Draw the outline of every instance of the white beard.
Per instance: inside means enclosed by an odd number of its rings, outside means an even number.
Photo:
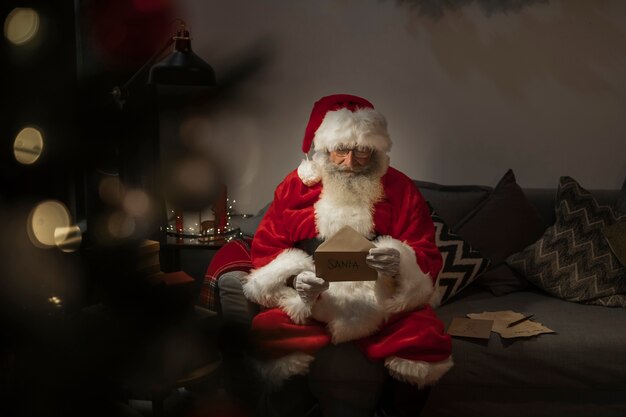
[[[386,154],[375,154],[372,159],[371,164],[361,172],[345,172],[330,162],[326,153],[319,152],[314,155],[314,159],[322,168],[322,191],[319,199],[315,206],[316,223],[318,231],[318,237],[323,240],[332,236],[342,227],[348,225],[364,236],[370,239],[374,237],[374,223],[373,218],[374,204],[383,198],[384,192],[380,179],[387,170],[389,159]]]

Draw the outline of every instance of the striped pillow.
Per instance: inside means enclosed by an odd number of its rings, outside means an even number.
[[[445,222],[441,219],[437,213],[430,207],[431,218],[435,227],[435,232],[436,244],[443,258],[443,266],[438,276],[433,296],[430,303],[434,307],[444,304],[478,278],[490,266],[491,262],[474,249],[464,240],[459,236],[452,232]]]

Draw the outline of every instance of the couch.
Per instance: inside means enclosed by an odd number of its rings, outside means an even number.
[[[622,307],[607,307],[605,302],[588,301],[575,302],[560,298],[574,299],[551,288],[541,288],[545,283],[527,278],[521,270],[511,267],[516,256],[539,242],[556,221],[559,213],[555,198],[559,198],[563,181],[553,189],[521,188],[516,182],[513,172],[509,171],[495,187],[470,185],[448,186],[420,181],[414,181],[430,205],[433,213],[450,235],[463,240],[471,251],[466,252],[483,262],[477,262],[473,275],[464,281],[449,279],[456,284],[445,287],[438,281],[440,295],[436,312],[447,327],[453,318],[486,311],[512,310],[535,315],[534,319],[557,332],[523,339],[502,339],[493,332],[489,340],[453,338],[453,354],[455,365],[431,390],[421,415],[426,416],[582,416],[626,416],[626,309]],[[246,240],[239,240],[231,267],[209,268],[200,300],[208,307],[219,311],[225,321],[246,328],[257,308],[242,297],[240,281],[245,274],[245,262],[240,259],[247,249],[264,210],[240,225]],[[626,182],[623,190],[590,190],[597,204],[623,209],[626,199]],[[626,279],[622,268],[619,273],[625,283]]]

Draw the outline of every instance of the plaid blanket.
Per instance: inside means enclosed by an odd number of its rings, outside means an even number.
[[[210,263],[206,272],[200,292],[198,303],[201,306],[219,313],[221,312],[219,297],[218,282],[218,278],[223,274],[232,271],[244,271],[249,272],[252,268],[252,264],[250,254],[252,240],[248,238],[233,239],[217,251]]]

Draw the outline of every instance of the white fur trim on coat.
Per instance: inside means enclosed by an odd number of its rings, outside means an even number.
[[[244,295],[251,301],[269,308],[280,307],[286,312],[294,323],[303,324],[311,314],[311,305],[303,302],[295,289],[286,285],[287,279],[304,271],[314,271],[314,264],[312,258],[305,252],[299,249],[290,248],[283,251],[272,261],[261,268],[253,270],[247,277],[243,287]]]
[[[393,356],[385,359],[385,364],[391,376],[401,381],[416,385],[420,388],[436,383],[441,377],[451,369],[453,365],[453,361],[451,356],[444,361],[431,363],[422,361],[413,361]]]
[[[327,323],[327,328],[331,334],[333,344],[336,344],[368,336],[377,331],[387,316],[378,304],[374,294],[374,281],[349,281],[347,282],[331,282],[328,290],[321,294],[313,307],[313,316],[316,320]]]
[[[428,302],[434,290],[433,282],[429,274],[425,274],[417,264],[415,252],[410,246],[400,241],[389,236],[380,236],[374,243],[376,247],[383,248],[396,248],[400,253],[400,263],[399,274],[394,277],[390,277],[379,274],[377,282],[376,295],[384,310],[388,313],[394,313],[411,310],[418,307],[422,306]]]
[[[277,389],[290,377],[297,375],[308,375],[310,363],[314,360],[314,356],[298,352],[273,360],[267,361],[254,361],[255,367],[259,373],[262,380],[265,384],[267,390],[272,391]]]
[[[370,108],[363,108],[353,112],[345,108],[327,112],[322,122],[316,132],[313,141],[316,151],[325,150],[334,150],[341,146],[354,147],[366,147],[375,149],[381,152],[388,152],[391,148],[392,143],[387,130],[387,123],[385,118],[382,114],[375,110]]]

